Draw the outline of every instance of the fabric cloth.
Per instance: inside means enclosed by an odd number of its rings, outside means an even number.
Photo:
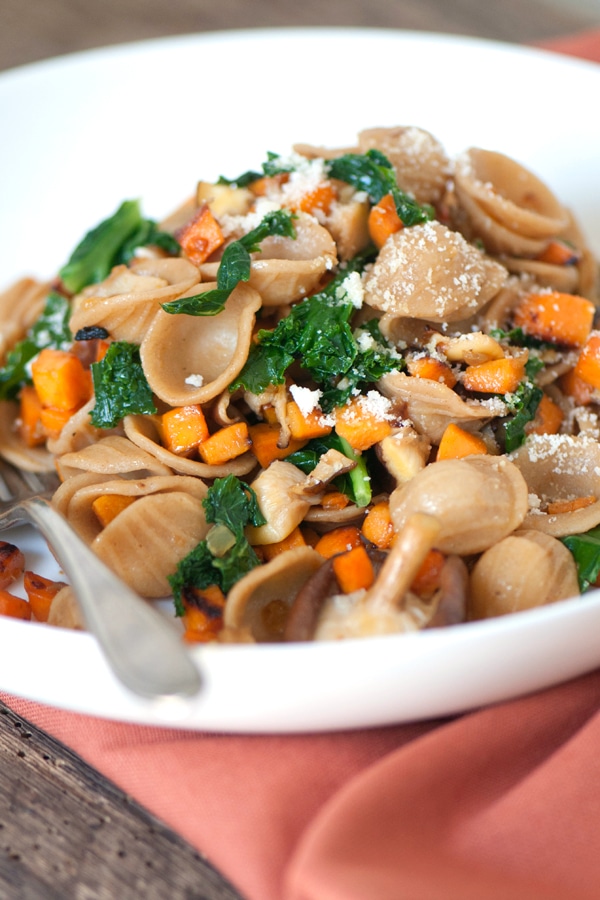
[[[350,732],[294,736],[239,736],[199,733],[116,723],[70,713],[2,694],[4,703],[70,747],[197,848],[230,879],[247,900],[596,900],[600,895],[600,675],[598,671],[537,694],[446,720]],[[600,61],[600,29],[546,44],[551,49]]]

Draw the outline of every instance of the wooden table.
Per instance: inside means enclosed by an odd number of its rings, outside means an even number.
[[[0,897],[33,900],[63,900],[80,897],[114,900],[118,898],[231,900],[240,896],[188,845],[63,746],[0,704]],[[571,33],[599,24],[599,18],[570,0],[507,0],[484,3],[474,0],[391,0],[376,5],[369,0],[303,0],[222,0],[218,3],[171,0],[166,8],[163,0],[103,0],[99,3],[73,4],[71,0],[0,0],[0,70],[55,55],[108,44],[174,34],[224,29],[234,22],[236,28],[329,25],[386,27],[457,33],[522,43],[540,41]],[[83,853],[93,842],[95,853]]]
[[[534,42],[573,32],[600,22],[600,14],[592,15],[583,0],[490,0],[483,2],[475,0],[387,0],[376,4],[367,0],[302,0],[195,0],[172,0],[165,6],[163,0],[107,0],[74,3],[70,0],[3,0],[0,4],[0,70],[13,66],[56,55],[103,45],[167,35],[230,28],[305,26],[352,26],[385,27],[457,33],[513,42]]]

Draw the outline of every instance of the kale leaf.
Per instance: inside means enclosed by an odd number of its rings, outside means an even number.
[[[534,382],[536,374],[544,367],[544,363],[537,357],[530,357],[525,366],[526,380],[522,381],[514,392],[508,395],[501,395],[513,415],[504,423],[505,435],[505,451],[509,453],[515,450],[525,442],[526,436],[525,426],[534,419],[540,402],[543,396],[543,391]]]
[[[123,244],[113,260],[113,265],[123,264],[127,265],[134,257],[137,248],[152,246],[161,249],[169,256],[179,256],[181,249],[180,245],[173,235],[160,229],[155,221],[142,218],[137,229]]]
[[[5,364],[0,370],[0,399],[13,399],[23,385],[32,383],[28,365],[43,348],[70,349],[73,338],[68,325],[70,314],[70,305],[66,298],[57,292],[52,292],[47,296],[42,314],[29,330],[25,338],[17,343],[8,353]]]
[[[247,484],[233,475],[230,475],[220,479],[216,479],[208,491],[207,496],[203,502],[207,522],[224,525],[238,537],[243,534],[244,527],[249,524],[256,526],[266,524],[266,520],[260,510],[255,493]]]
[[[572,535],[561,538],[562,541],[572,553],[577,569],[579,585],[582,593],[595,583],[600,573],[600,528],[595,528],[585,533]]]
[[[393,196],[399,217],[406,227],[431,220],[434,216],[434,210],[429,206],[420,204],[413,198],[399,188],[392,164],[382,152],[376,149],[370,149],[364,154],[349,153],[325,162],[325,169],[330,177],[345,182],[360,191],[365,191],[373,204],[378,203],[387,193]],[[260,172],[250,170],[233,179],[219,177],[219,183],[244,187],[265,176],[273,176],[294,171],[296,167],[294,160],[282,157],[275,153],[269,152]]]
[[[66,290],[75,294],[90,284],[99,282],[106,278],[115,265],[129,262],[137,248],[141,246],[156,245],[172,255],[178,255],[180,247],[176,240],[170,234],[160,231],[152,220],[144,219],[141,214],[139,202],[134,199],[122,203],[113,215],[101,222],[86,234],[74,250],[66,264],[61,268],[59,275]]]
[[[152,394],[142,367],[138,345],[122,341],[111,343],[103,359],[91,365],[95,398],[95,405],[91,413],[91,422],[96,428],[113,429],[127,414],[152,414],[156,412]]]
[[[269,151],[267,154],[267,159],[262,165],[262,171],[249,170],[232,179],[230,179],[224,176],[220,176],[217,182],[218,184],[231,185],[238,187],[246,187],[265,176],[270,177],[279,174],[293,171],[294,167],[293,163],[289,161],[285,161],[279,154]]]
[[[222,311],[230,294],[240,282],[249,280],[251,272],[251,253],[259,250],[260,244],[266,237],[274,235],[295,238],[296,234],[293,224],[294,214],[285,210],[276,210],[265,215],[257,227],[227,246],[222,256],[217,274],[217,288],[188,297],[184,297],[162,304],[162,309],[169,314],[185,314],[198,316],[215,315]]]
[[[368,322],[353,334],[350,320],[356,310],[344,283],[351,273],[360,271],[369,257],[362,256],[348,262],[322,291],[304,299],[291,308],[289,315],[280,321],[274,330],[259,330],[256,343],[252,346],[245,366],[230,387],[231,392],[241,387],[255,394],[261,394],[269,385],[284,384],[287,369],[295,359],[322,390],[321,407],[326,412],[344,403],[352,393],[363,386],[380,378],[383,374],[403,367],[404,362],[393,348],[387,344],[380,332],[376,321]]]
[[[182,598],[184,590],[189,586],[201,589],[216,584],[226,593],[244,575],[261,563],[244,534],[244,527],[249,524],[256,526],[264,525],[266,521],[260,510],[255,493],[247,484],[233,475],[215,480],[203,502],[207,521],[214,524],[215,528],[224,527],[230,531],[233,537],[232,545],[224,553],[217,555],[211,552],[210,534],[180,561],[174,574],[167,577],[173,593],[176,615],[183,615],[185,611]]]
[[[348,183],[360,191],[365,191],[373,204],[378,203],[386,194],[391,194],[394,200],[399,218],[405,226],[410,226],[428,221],[433,218],[433,210],[428,206],[421,205],[398,187],[395,173],[391,163],[384,154],[375,149],[370,149],[364,154],[349,153],[333,159],[326,164],[331,177]]]
[[[507,341],[516,346],[538,349],[545,349],[554,348],[555,345],[528,334],[519,326],[513,328],[508,331],[500,328],[495,328],[490,330],[490,336],[500,341]]]
[[[534,419],[538,407],[543,395],[542,389],[530,382],[523,381],[511,396],[510,405],[513,415],[504,423],[505,435],[505,449],[508,454],[515,450],[524,443],[526,438],[525,425]]]

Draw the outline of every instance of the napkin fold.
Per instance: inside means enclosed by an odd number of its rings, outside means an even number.
[[[2,699],[18,713],[63,742],[203,853],[250,900],[597,900],[600,871],[600,671],[534,695],[450,719],[350,732],[303,735],[236,736],[190,732],[110,722],[3,695]]]
[[[1,693],[2,700],[15,711],[66,744],[192,844],[229,878],[247,900],[595,900],[600,894],[600,670],[543,692],[445,720],[330,734],[231,736],[122,724],[59,710]],[[549,49],[600,62],[600,28],[543,44]]]

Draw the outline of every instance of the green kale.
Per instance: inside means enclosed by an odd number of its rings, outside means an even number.
[[[244,527],[249,524],[256,526],[266,524],[266,520],[260,510],[255,493],[247,484],[233,475],[229,475],[223,478],[215,480],[208,492],[203,504],[205,511],[207,522],[224,525],[238,537],[243,534]]]
[[[353,395],[377,381],[386,373],[404,368],[405,362],[394,349],[386,341],[380,331],[378,319],[372,319],[362,324],[353,334],[358,350],[351,365],[335,384],[324,384],[321,401],[324,409],[329,410],[336,406],[342,406]]]
[[[180,245],[173,235],[159,229],[157,223],[150,219],[141,219],[139,227],[122,245],[114,260],[112,265],[127,264],[134,258],[135,252],[138,248],[152,246],[164,251],[169,256],[179,256],[181,249]]]
[[[91,422],[96,428],[113,429],[127,414],[152,414],[156,412],[152,394],[143,370],[138,346],[124,341],[112,342],[103,359],[91,365],[95,398],[95,405],[91,413]]]
[[[566,545],[572,554],[577,567],[578,579],[581,592],[585,591],[595,583],[600,573],[600,528],[595,528],[585,533],[572,535],[561,538],[562,542]]]
[[[261,242],[268,236],[276,235],[295,238],[295,230],[293,224],[293,214],[285,210],[277,210],[265,215],[257,227],[227,246],[222,256],[217,275],[217,288],[162,304],[163,310],[171,314],[183,314],[203,316],[215,315],[222,311],[230,294],[240,282],[249,280],[251,272],[251,253],[259,251]]]
[[[201,589],[215,583],[215,577],[213,565],[213,559],[205,540],[194,548],[180,561],[174,574],[166,576],[173,594],[176,616],[182,616],[185,612],[183,601],[183,595],[187,586],[194,586]]]
[[[131,200],[123,202],[113,215],[101,222],[86,234],[74,250],[68,261],[59,272],[61,280],[67,291],[76,294],[87,285],[101,281],[106,278],[115,265],[128,262],[132,257],[136,249],[141,246],[156,245],[176,256],[180,250],[179,245],[172,236],[159,230],[154,222],[143,218],[141,214],[139,202]]]
[[[262,165],[262,171],[249,170],[234,178],[230,179],[224,176],[220,176],[217,182],[218,184],[231,185],[238,187],[246,187],[265,176],[271,176],[287,172],[293,171],[294,167],[293,163],[284,160],[279,154],[269,151],[267,154],[267,159]]]
[[[507,331],[500,328],[490,329],[490,335],[499,341],[507,341],[515,346],[526,347],[536,349],[547,349],[554,348],[555,345],[525,333],[521,327],[516,327]]]
[[[251,345],[246,362],[239,375],[229,388],[231,392],[241,387],[255,394],[260,394],[271,385],[283,384],[285,380],[284,373],[294,360],[294,355],[285,348],[273,342],[265,345],[261,343]],[[270,332],[259,331],[259,335],[269,334]]]
[[[201,541],[178,565],[174,574],[167,577],[173,593],[176,615],[184,614],[182,598],[185,588],[190,586],[200,589],[216,584],[226,593],[244,575],[261,563],[244,534],[244,527],[250,524],[256,526],[264,525],[266,521],[259,508],[256,495],[248,485],[233,475],[215,480],[203,502],[207,521],[214,524],[215,528],[226,528],[231,532],[232,538],[231,544],[225,552],[218,554],[211,551],[210,531],[205,540]]]
[[[350,323],[355,307],[349,296],[344,283],[350,273],[361,270],[367,257],[357,257],[338,273],[321,292],[308,297],[291,308],[289,315],[280,321],[273,331],[260,330],[244,367],[230,387],[231,392],[240,387],[259,395],[270,385],[284,383],[287,369],[295,359],[322,390],[321,405],[325,412],[344,403],[353,392],[378,379],[384,374],[402,367],[404,363],[393,348],[386,343],[375,321],[364,324],[354,334]],[[363,340],[360,335],[372,338]]]
[[[423,206],[399,188],[392,165],[385,155],[376,149],[372,149],[363,154],[346,154],[327,162],[327,169],[331,177],[343,181],[368,194],[372,203],[377,204],[386,194],[391,194],[394,200],[399,218],[405,226],[410,226],[428,221],[433,218],[433,210],[428,206]]]
[[[70,313],[70,306],[65,297],[56,292],[52,292],[47,296],[42,314],[29,330],[25,338],[17,343],[7,355],[5,364],[0,370],[0,399],[13,399],[23,385],[32,383],[28,365],[43,348],[69,349],[73,340],[68,324]]]
[[[517,389],[511,396],[508,404],[513,414],[504,424],[505,434],[505,449],[508,454],[515,450],[524,443],[526,437],[525,426],[534,419],[538,407],[543,395],[542,389],[529,381],[522,381]]]
[[[356,453],[345,439],[333,432],[329,435],[310,440],[305,446],[286,457],[286,461],[295,465],[308,475],[313,470],[324,453],[331,449],[335,449],[342,453],[356,464],[354,469],[334,479],[333,485],[359,507],[366,507],[372,500],[371,481],[367,465],[367,458],[364,454]]]
[[[543,391],[535,383],[535,378],[539,371],[544,368],[544,363],[537,357],[531,356],[525,365],[525,373],[526,377],[512,394],[499,395],[507,405],[511,414],[511,418],[504,422],[505,436],[505,449],[507,453],[514,451],[525,442],[526,436],[525,426],[534,419],[540,402],[543,396]]]

